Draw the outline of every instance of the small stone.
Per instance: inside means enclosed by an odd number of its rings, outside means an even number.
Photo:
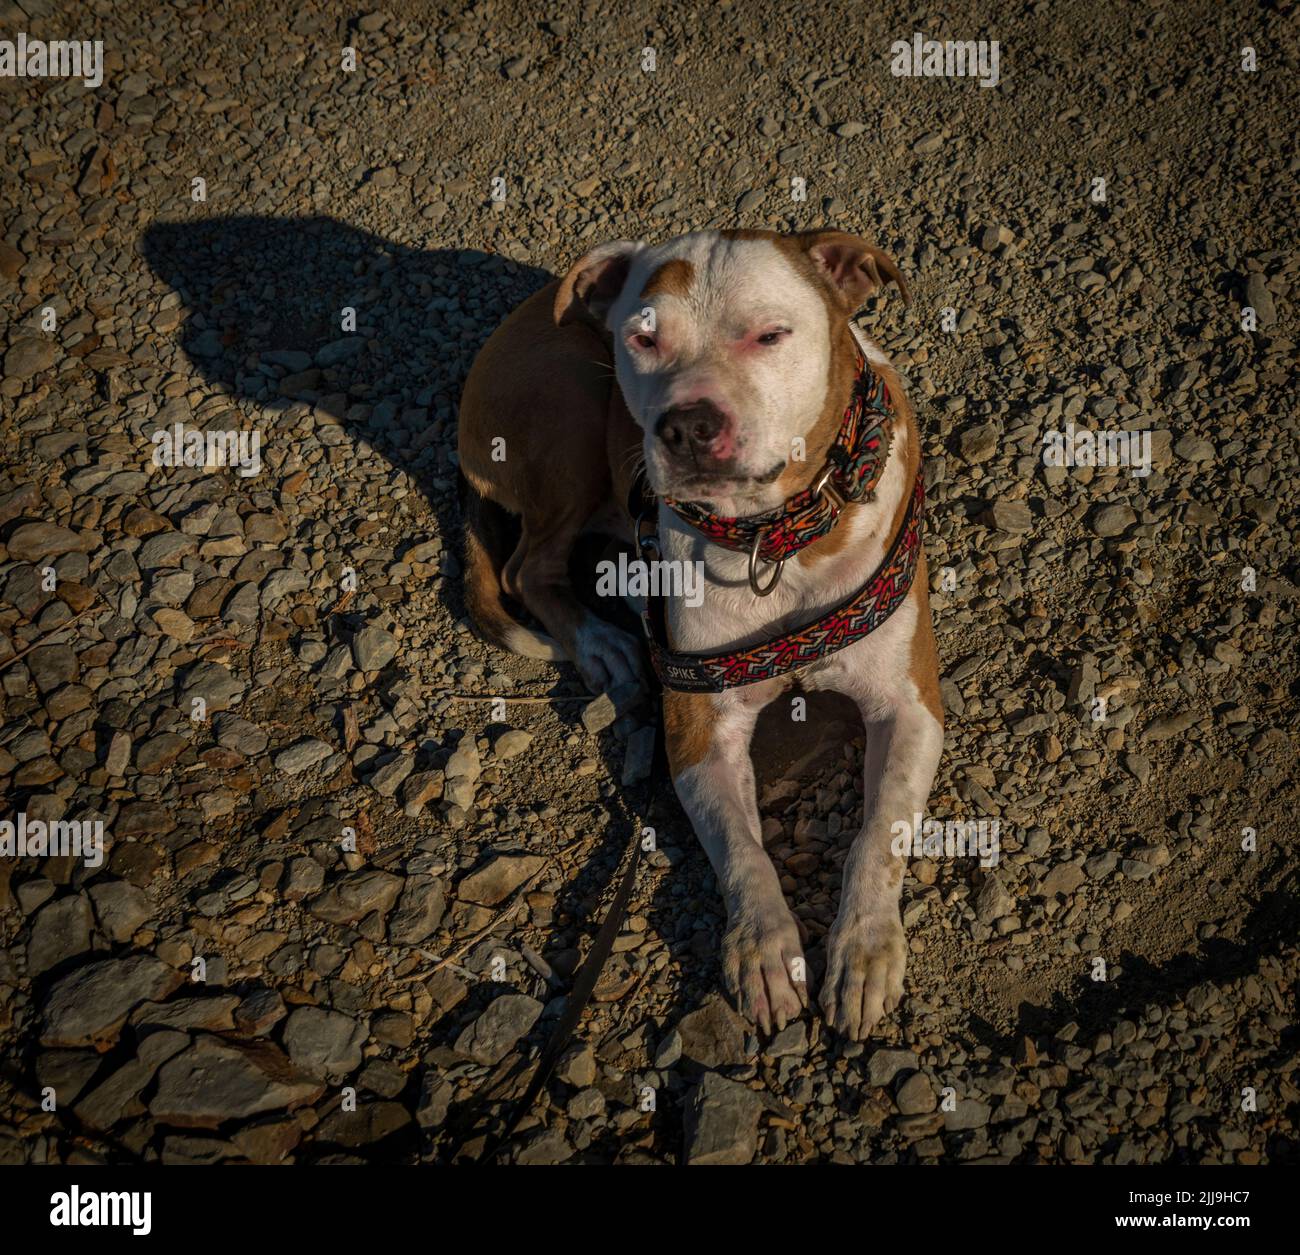
[[[281,884],[281,892],[288,901],[300,901],[320,891],[324,884],[324,870],[317,860],[308,856],[299,856],[290,860],[285,869]]]
[[[533,740],[532,734],[521,730],[510,730],[501,735],[494,744],[493,750],[496,757],[505,760],[511,759],[525,752]]]
[[[976,919],[979,923],[988,925],[1000,918],[1012,914],[1015,907],[1015,900],[1006,888],[1000,876],[992,872],[986,876],[975,904]]]
[[[300,1072],[283,1052],[269,1042],[238,1042],[206,1035],[199,1036],[191,1047],[169,1060],[159,1071],[157,1089],[149,1104],[151,1116],[171,1126],[214,1129],[230,1120],[243,1120],[260,1113],[294,1107],[315,1101],[325,1089],[321,1082]]]
[[[57,1046],[91,1046],[104,1050],[114,1042],[129,1013],[141,1002],[163,999],[182,983],[182,975],[150,955],[134,955],[118,960],[102,960],[80,968],[59,980],[49,992],[43,1007],[42,1044]]]
[[[994,252],[1001,246],[1009,244],[1014,240],[1014,235],[1009,228],[999,225],[987,225],[980,234],[980,248],[986,252]]]
[[[445,896],[442,884],[431,876],[410,876],[407,881],[394,913],[389,923],[388,934],[391,943],[406,945],[419,945],[437,929],[445,913]]]
[[[73,957],[89,951],[93,919],[88,899],[82,893],[63,897],[44,906],[34,918],[27,948],[27,968],[29,976],[36,977]]]
[[[110,776],[121,777],[124,773],[130,761],[132,745],[132,739],[129,733],[122,731],[116,731],[111,738],[105,761],[105,768]]]
[[[745,1061],[746,1024],[728,1003],[718,996],[708,998],[703,1006],[685,1015],[678,1023],[677,1030],[680,1035],[683,1055],[707,1069],[739,1064]]]
[[[332,755],[334,751],[332,747],[319,739],[307,738],[275,754],[274,765],[277,770],[289,775],[296,775],[313,767]]]
[[[989,1104],[975,1099],[959,1097],[954,1110],[944,1112],[944,1128],[950,1132],[963,1131],[984,1128],[989,1123],[991,1112]]]
[[[901,1115],[921,1115],[935,1111],[938,1102],[931,1081],[923,1072],[917,1071],[902,1082],[896,1093],[895,1100]]]
[[[1030,530],[1033,524],[1033,516],[1027,504],[1023,502],[1000,500],[993,503],[985,513],[984,520],[992,528],[1014,534],[1018,534]]]
[[[1085,881],[1085,874],[1081,865],[1076,863],[1061,863],[1051,869],[1041,881],[1040,890],[1043,896],[1050,897],[1058,895],[1068,897]]]
[[[339,1012],[318,1007],[303,1006],[293,1011],[286,1021],[282,1036],[285,1047],[294,1063],[308,1074],[336,1081],[354,1072],[361,1064],[363,1044],[367,1036],[367,1028],[350,1017]]]
[[[187,643],[193,638],[195,631],[195,623],[185,614],[177,609],[165,608],[154,612],[152,619],[163,633],[182,643]]]
[[[1247,275],[1246,290],[1246,304],[1255,310],[1258,326],[1272,326],[1276,321],[1276,313],[1273,298],[1268,288],[1265,276],[1261,272],[1253,271]]]
[[[483,1065],[493,1066],[502,1061],[520,1039],[528,1033],[542,1013],[543,1007],[539,1001],[525,995],[503,994],[494,999],[480,1015],[459,1034],[454,1047],[457,1053],[470,1058]]]
[[[5,378],[25,381],[54,364],[57,352],[54,340],[35,337],[29,337],[16,340],[6,352],[3,365]]]
[[[257,757],[266,749],[269,739],[265,731],[247,720],[233,714],[223,713],[216,718],[214,725],[218,744],[250,758]]]
[[[998,424],[990,422],[963,431],[958,440],[959,452],[963,459],[972,464],[983,463],[993,457],[997,450],[1000,431]]]
[[[405,814],[410,818],[419,815],[427,803],[442,796],[444,787],[444,774],[440,771],[413,772],[403,783],[400,792]]]
[[[318,918],[335,924],[351,924],[376,911],[385,916],[390,911],[403,887],[403,879],[386,872],[374,870],[350,873],[310,902],[308,910]]]
[[[763,1052],[772,1058],[793,1057],[805,1057],[809,1047],[806,1024],[801,1020],[788,1025],[774,1036]]]
[[[412,1117],[402,1104],[389,1101],[363,1101],[358,1103],[355,1110],[339,1107],[328,1115],[314,1131],[314,1141],[349,1147],[372,1146],[395,1134],[412,1123]]]
[[[112,880],[92,885],[89,892],[101,928],[115,943],[128,942],[140,928],[153,917],[153,909],[149,898],[144,890],[123,880]]]
[[[1096,536],[1107,538],[1120,535],[1136,522],[1136,515],[1130,506],[1120,504],[1098,506],[1091,514],[1089,520],[1089,525]]]
[[[414,767],[414,756],[408,753],[399,753],[375,769],[369,779],[370,786],[382,796],[389,797],[395,796],[401,784],[411,773]]]
[[[33,563],[71,552],[87,553],[97,542],[91,533],[80,533],[52,523],[37,522],[20,525],[8,539],[7,546],[10,559]]]
[[[557,1065],[556,1073],[562,1081],[579,1089],[584,1089],[594,1085],[598,1074],[594,1051],[588,1043],[574,1043],[568,1047]]]
[[[448,760],[444,770],[447,780],[460,779],[472,782],[477,780],[481,772],[481,764],[477,748],[472,737],[466,736]]]
[[[366,626],[358,631],[352,641],[353,659],[358,669],[364,672],[375,672],[383,669],[395,656],[398,650],[398,641],[388,632],[375,626]]]
[[[872,1055],[868,1065],[868,1078],[871,1086],[881,1088],[889,1086],[899,1074],[905,1071],[915,1071],[919,1066],[919,1060],[915,1052],[898,1049],[878,1049]]]
[[[456,889],[456,895],[460,900],[493,907],[503,901],[545,865],[545,859],[537,855],[499,854],[483,866],[462,879]]]
[[[1181,712],[1176,714],[1156,718],[1147,726],[1143,734],[1143,740],[1150,742],[1160,742],[1180,735],[1195,723],[1196,717],[1193,712]]]

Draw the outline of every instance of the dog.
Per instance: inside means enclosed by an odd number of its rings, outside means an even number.
[[[920,532],[921,450],[915,418],[887,356],[851,321],[868,297],[892,283],[910,300],[897,263],[874,245],[844,232],[698,231],[658,245],[619,240],[596,247],[511,313],[480,351],[465,384],[459,419],[459,463],[466,495],[466,604],[484,639],[525,656],[572,662],[594,693],[637,681],[643,674],[644,643],[584,607],[569,580],[569,554],[583,531],[604,529],[636,544],[635,484],[644,477],[653,550],[670,563],[702,562],[707,594],[695,609],[676,599],[662,608],[663,712],[666,749],[674,786],[715,871],[728,911],[721,956],[727,985],[740,1011],[765,1034],[782,1028],[810,1005],[800,933],[761,839],[750,740],[761,709],[793,690],[836,690],[856,701],[865,725],[865,821],[845,860],[840,907],[827,940],[819,1003],[831,1027],[861,1042],[902,999],[906,948],[899,903],[905,863],[892,838],[926,806],[943,744],[943,715]],[[517,515],[521,536],[508,558],[494,550],[493,520]],[[528,629],[507,609],[507,595],[527,609],[546,631]],[[851,633],[836,608],[857,605]],[[785,670],[765,671],[778,655]]]

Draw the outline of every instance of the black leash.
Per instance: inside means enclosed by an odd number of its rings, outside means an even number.
[[[623,858],[626,864],[616,892],[589,953],[578,973],[562,1013],[539,1056],[536,1070],[524,1093],[512,1109],[500,1133],[489,1141],[475,1164],[489,1164],[510,1141],[517,1125],[528,1112],[548,1080],[574,1033],[612,950],[613,943],[625,919],[641,861],[641,822],[619,795],[626,818],[631,826],[631,836]],[[647,819],[655,796],[656,774],[663,745],[662,722],[656,709],[655,714],[656,738],[644,810]]]

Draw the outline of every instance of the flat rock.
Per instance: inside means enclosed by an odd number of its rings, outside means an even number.
[[[367,626],[360,629],[353,638],[352,643],[353,658],[358,669],[364,672],[372,672],[380,670],[393,660],[398,650],[398,642],[389,632],[374,626]]]
[[[378,870],[368,870],[348,874],[311,901],[308,908],[311,914],[325,921],[338,924],[354,923],[374,911],[385,914],[392,908],[403,888],[403,878]]]
[[[34,918],[27,948],[27,962],[28,974],[33,977],[40,975],[71,958],[89,951],[93,919],[89,902],[83,894],[77,894],[58,899],[45,905]]]
[[[274,765],[277,770],[289,775],[296,775],[317,765],[332,755],[334,751],[329,744],[316,738],[307,738],[277,753],[274,758]]]
[[[53,365],[57,351],[55,342],[45,338],[30,337],[17,340],[10,347],[4,356],[4,376],[8,379],[26,380]]]
[[[203,1035],[189,1048],[171,1059],[159,1070],[157,1089],[149,1104],[150,1113],[159,1120],[173,1126],[214,1129],[229,1120],[244,1119],[262,1112],[294,1107],[316,1100],[325,1089],[321,1082],[299,1071],[282,1051],[269,1042],[244,1043]]]
[[[1197,720],[1193,712],[1181,712],[1171,715],[1158,717],[1148,724],[1143,734],[1143,740],[1150,742],[1158,742],[1172,738],[1185,732]]]
[[[406,945],[418,945],[436,930],[445,913],[445,893],[440,882],[430,876],[411,876],[407,880],[396,910],[389,923],[388,936],[390,942]]]
[[[129,1013],[141,1002],[162,1000],[183,982],[183,975],[151,955],[134,955],[125,958],[99,961],[78,969],[56,983],[45,1000],[43,1015],[42,1044],[54,1046],[91,1046],[105,1050],[114,1042]]]
[[[502,734],[493,745],[493,752],[497,758],[507,760],[518,756],[527,750],[533,739],[532,734],[522,730],[512,729]]]
[[[712,1072],[706,1074],[690,1096],[685,1115],[685,1158],[689,1165],[746,1165],[751,1163],[757,1151],[759,1117],[762,1109],[762,1100],[758,1094],[742,1085]]]
[[[87,552],[95,546],[97,539],[93,534],[77,532],[62,526],[46,522],[21,524],[10,537],[7,543],[10,559],[34,563],[44,559],[56,557],[69,552]]]
[[[1131,507],[1121,504],[1102,505],[1093,510],[1089,517],[1089,525],[1094,534],[1100,537],[1108,538],[1120,535],[1136,522],[1136,515]]]
[[[412,1116],[401,1103],[390,1101],[363,1101],[353,1110],[337,1109],[325,1118],[314,1131],[315,1142],[352,1147],[371,1146],[412,1124]]]
[[[919,1058],[913,1051],[887,1048],[875,1050],[868,1064],[868,1080],[872,1086],[882,1088],[891,1084],[899,1074],[905,1071],[915,1071],[919,1066]]]

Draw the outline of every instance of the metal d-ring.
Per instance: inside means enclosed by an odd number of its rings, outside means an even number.
[[[759,583],[758,574],[759,550],[762,542],[766,535],[766,528],[756,533],[749,555],[748,577],[751,589],[756,596],[765,597],[774,590],[780,581],[785,560],[780,559],[773,563],[773,573],[768,583],[764,586]]]

